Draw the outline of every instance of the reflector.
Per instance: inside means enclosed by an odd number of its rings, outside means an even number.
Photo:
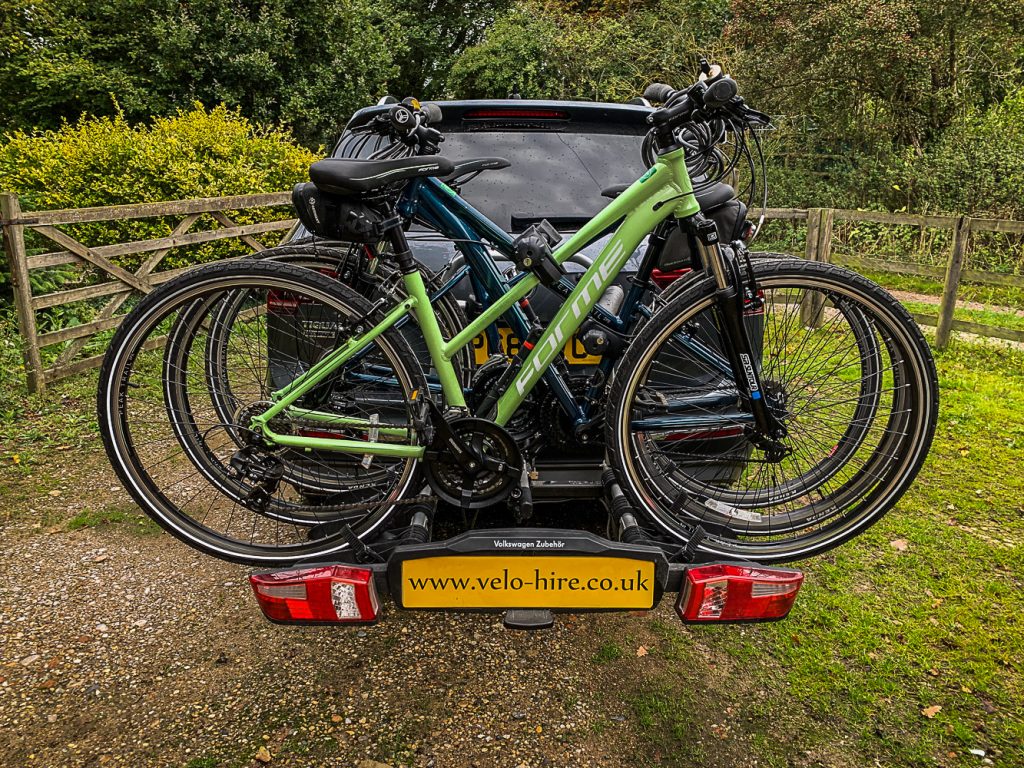
[[[250,583],[264,615],[272,621],[283,623],[313,624],[328,623],[369,623],[377,621],[379,602],[371,569],[335,565],[259,573],[250,576]]]
[[[746,622],[782,619],[789,613],[804,578],[801,572],[794,570],[724,563],[693,567],[686,572],[684,585],[676,605],[677,615],[685,622]]]

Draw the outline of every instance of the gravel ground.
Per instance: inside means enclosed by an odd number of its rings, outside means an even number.
[[[529,634],[503,629],[500,616],[398,612],[389,604],[384,622],[367,628],[303,628],[272,625],[263,619],[247,585],[247,569],[202,556],[158,530],[137,512],[117,485],[100,451],[87,446],[57,453],[31,470],[0,475],[0,536],[5,554],[0,561],[0,766],[179,766],[186,768],[282,766],[536,768],[541,766],[756,765],[755,733],[745,733],[741,722],[757,723],[767,692],[749,690],[742,670],[678,626],[667,599],[654,616],[623,614],[561,616],[553,629]],[[672,747],[664,754],[646,738],[661,709],[685,713],[691,728],[669,735]],[[114,512],[118,522],[68,530],[76,513]],[[846,765],[846,761],[805,751],[791,765]],[[685,646],[658,635],[659,618]],[[794,721],[787,729],[797,741],[803,724]]]
[[[201,558],[166,537],[87,531],[24,536],[0,567],[0,603],[4,606],[0,631],[0,728],[6,742],[0,765],[178,765],[202,757],[243,759],[265,747],[276,765],[309,765],[309,754],[317,754],[316,764],[350,766],[362,757],[424,765],[616,765],[620,760],[602,747],[597,758],[588,754],[592,739],[580,737],[599,718],[616,717],[596,704],[594,687],[576,663],[580,649],[591,644],[586,621],[569,617],[551,631],[531,634],[506,631],[497,617],[391,613],[383,624],[363,629],[277,627],[261,619],[241,568]]]
[[[604,669],[591,663],[608,617],[562,617],[552,630],[529,634],[505,630],[497,615],[411,614],[390,610],[384,622],[368,628],[302,628],[274,626],[263,619],[250,593],[246,569],[201,556],[168,536],[132,521],[68,531],[67,520],[83,510],[132,509],[99,455],[67,451],[43,471],[16,480],[5,490],[0,509],[9,521],[0,531],[5,550],[0,572],[0,766],[169,766],[260,765],[268,756],[272,765],[356,766],[365,759],[422,766],[496,766],[629,765],[633,744],[628,712],[621,701],[602,696]]]

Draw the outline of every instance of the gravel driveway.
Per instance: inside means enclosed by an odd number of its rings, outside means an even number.
[[[246,569],[201,556],[155,528],[129,503],[92,437],[80,445],[36,457],[30,471],[0,472],[0,533],[4,554],[0,562],[0,766],[179,766],[187,768],[242,766],[341,766],[359,768],[402,765],[452,767],[704,765],[709,757],[726,766],[759,765],[740,720],[753,721],[769,692],[749,690],[742,671],[676,622],[668,600],[654,613],[560,616],[553,629],[530,634],[505,630],[499,616],[388,612],[383,623],[368,628],[295,628],[265,622],[249,591]],[[666,735],[669,748],[651,744],[652,723],[681,711],[692,726]],[[791,765],[845,765],[843,759],[811,760],[808,751]],[[788,732],[799,735],[802,725],[794,721]]]
[[[248,764],[250,758],[271,756],[273,765],[356,765],[363,757],[419,765],[623,765],[587,728],[598,720],[617,722],[596,701],[599,681],[583,673],[578,657],[593,655],[591,620],[563,619],[553,631],[529,634],[506,631],[497,617],[391,613],[381,625],[362,629],[276,627],[263,620],[251,596],[243,568],[201,558],[163,535],[126,534],[116,530],[44,534],[7,530],[4,543],[17,539],[0,568],[0,602],[3,606],[0,653],[0,728],[6,743],[0,764],[54,766],[187,765]]]

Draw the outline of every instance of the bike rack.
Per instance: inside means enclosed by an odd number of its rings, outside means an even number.
[[[558,528],[523,527],[470,530],[446,539],[432,540],[432,527],[436,499],[414,505],[409,525],[398,539],[387,532],[368,542],[351,535],[352,547],[341,557],[328,562],[302,563],[292,567],[352,566],[372,572],[377,594],[389,594],[399,610],[458,610],[468,612],[504,612],[504,623],[507,628],[525,630],[551,628],[556,612],[596,612],[625,610],[621,606],[554,609],[536,608],[471,608],[433,607],[407,604],[402,582],[406,564],[420,559],[474,556],[531,557],[546,556],[626,558],[648,564],[653,575],[651,604],[637,609],[651,609],[659,604],[665,593],[679,592],[684,585],[686,570],[697,565],[716,562],[717,558],[701,552],[697,548],[704,534],[698,525],[691,541],[684,546],[651,538],[638,525],[635,512],[622,492],[612,470],[606,468],[601,477],[606,503],[621,533],[618,542],[588,531]]]

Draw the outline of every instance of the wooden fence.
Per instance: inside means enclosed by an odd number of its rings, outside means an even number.
[[[964,282],[996,286],[1024,288],[1024,275],[999,273],[964,268],[971,235],[977,232],[988,232],[1024,235],[1024,221],[1016,221],[956,216],[897,214],[887,212],[835,209],[768,209],[766,219],[806,220],[807,230],[805,255],[807,259],[835,263],[856,269],[922,276],[942,282],[943,288],[937,314],[911,312],[918,324],[936,327],[935,346],[941,350],[948,345],[952,331],[956,331],[1024,343],[1024,330],[971,322],[954,318],[960,284]],[[917,263],[876,259],[833,252],[833,230],[835,221],[866,222],[947,230],[953,233],[945,267]]]
[[[74,360],[92,336],[117,326],[123,316],[117,313],[128,299],[180,274],[184,269],[156,270],[171,249],[230,238],[241,240],[253,251],[267,247],[256,236],[293,227],[293,218],[239,226],[224,212],[289,205],[289,192],[94,208],[22,212],[14,195],[0,194],[0,217],[5,251],[11,267],[19,327],[24,340],[28,384],[30,391],[41,391],[48,382],[100,365],[102,354]],[[925,216],[881,212],[815,208],[811,209],[768,209],[766,219],[798,221],[806,223],[806,258],[863,269],[928,277],[944,283],[937,314],[912,313],[919,323],[936,327],[935,346],[947,346],[952,330],[1024,342],[1024,331],[953,319],[961,281],[990,285],[1024,287],[1024,276],[963,268],[970,238],[974,232],[996,232],[1024,235],[1024,222],[952,216]],[[834,226],[837,221],[881,223],[951,231],[951,243],[945,267],[854,256],[834,252]],[[95,247],[85,246],[57,227],[62,225],[171,216],[181,217],[167,237]],[[108,278],[105,282],[51,293],[34,294],[29,276],[32,270],[72,263],[93,265]],[[38,334],[36,313],[42,309],[108,296],[109,300],[90,322]],[[61,250],[27,256],[24,235],[27,228],[58,245]],[[151,254],[134,273],[119,266],[112,259],[141,252]],[[219,229],[188,232],[206,213],[220,225]],[[44,367],[42,349],[67,342],[52,364]],[[803,307],[808,322],[821,308]]]
[[[0,194],[0,222],[5,252],[10,265],[17,318],[24,345],[27,382],[30,391],[41,392],[48,382],[101,365],[102,354],[75,360],[91,338],[118,325],[124,315],[117,312],[134,295],[149,293],[154,287],[181,274],[187,268],[156,270],[172,249],[229,239],[239,240],[253,252],[268,247],[257,236],[292,229],[294,218],[239,225],[226,212],[291,205],[289,192],[260,194],[90,208],[22,212],[16,195]],[[60,226],[151,218],[180,217],[166,237],[92,247],[85,245],[66,233]],[[107,280],[102,282],[39,295],[32,290],[31,271],[68,264],[91,265]],[[110,297],[91,321],[43,333],[38,333],[37,311],[103,297]],[[30,255],[26,252],[25,229],[58,246],[59,250]],[[113,259],[135,254],[150,254],[134,272],[119,266]],[[44,366],[42,350],[56,344],[66,344],[51,364]],[[204,215],[216,223],[216,228],[189,232]]]

